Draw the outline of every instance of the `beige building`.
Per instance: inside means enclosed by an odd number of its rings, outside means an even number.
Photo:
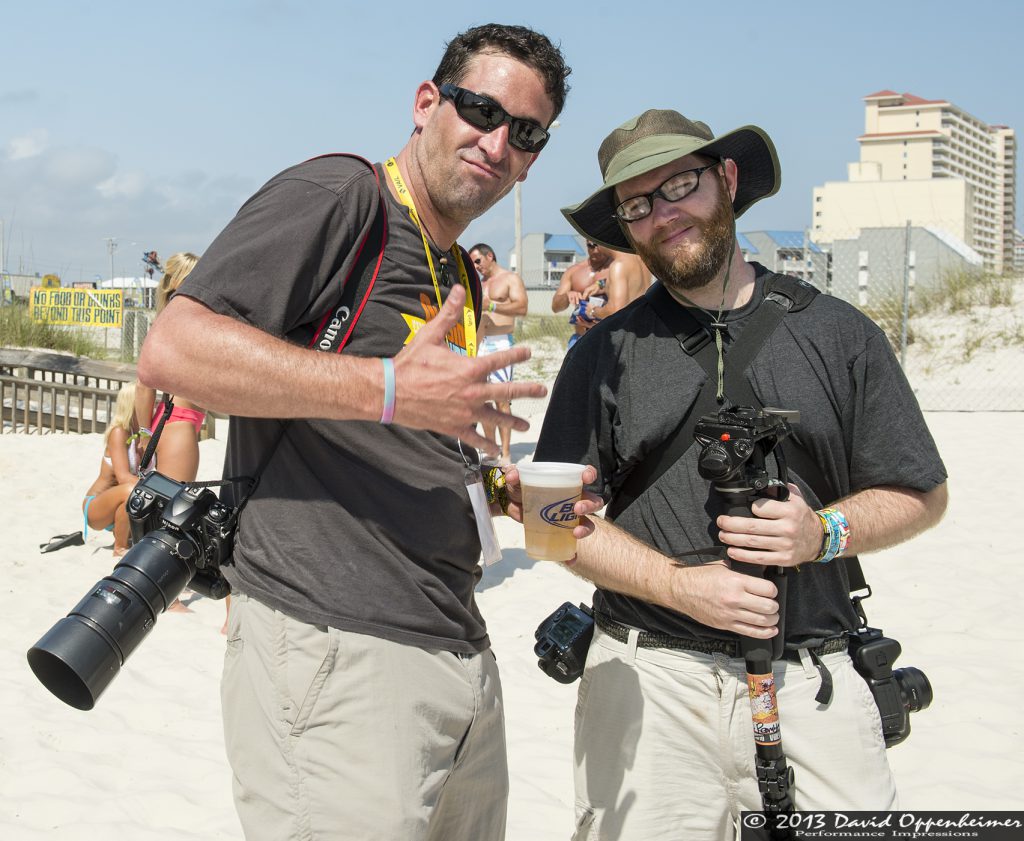
[[[909,93],[900,94],[886,90],[865,97],[865,133],[859,137],[860,160],[848,166],[848,182],[829,182],[813,190],[813,237],[818,243],[856,237],[861,228],[906,226],[906,222],[941,229],[981,254],[986,269],[999,273],[1012,270],[1016,195],[1015,173],[1016,143],[1014,131],[1004,126],[989,126],[946,100],[926,100]]]

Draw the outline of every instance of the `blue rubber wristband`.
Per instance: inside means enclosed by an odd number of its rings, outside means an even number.
[[[396,394],[396,382],[394,364],[393,358],[382,358],[384,377],[384,404],[382,414],[380,419],[380,423],[386,425],[390,425],[393,420],[395,410]]]

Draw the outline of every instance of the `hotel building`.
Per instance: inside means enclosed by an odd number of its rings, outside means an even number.
[[[865,97],[865,132],[859,137],[860,161],[848,165],[848,181],[830,182],[813,190],[813,239],[821,244],[857,236],[861,228],[924,226],[941,229],[979,253],[987,270],[1000,274],[1013,270],[1016,188],[1016,140],[1013,128],[987,124],[946,100],[927,100],[912,94],[884,90]]]

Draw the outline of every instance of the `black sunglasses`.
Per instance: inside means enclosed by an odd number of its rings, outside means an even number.
[[[635,222],[651,214],[655,197],[660,197],[670,203],[678,202],[698,189],[701,174],[720,165],[720,161],[706,166],[687,170],[674,174],[667,179],[655,190],[647,194],[630,197],[619,203],[615,210],[614,217],[624,222]]]
[[[508,141],[511,146],[522,151],[535,154],[542,150],[550,137],[550,133],[534,121],[524,118],[511,116],[495,101],[487,97],[448,83],[439,86],[440,95],[452,101],[460,118],[476,128],[488,133],[498,128],[504,123],[508,123],[510,128]]]

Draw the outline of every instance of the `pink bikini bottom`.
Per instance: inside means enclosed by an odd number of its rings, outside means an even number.
[[[174,406],[167,422],[186,421],[194,425],[197,435],[199,435],[205,419],[205,412],[199,411],[194,409]],[[154,430],[164,412],[164,404],[160,404],[155,411],[150,426]]]

